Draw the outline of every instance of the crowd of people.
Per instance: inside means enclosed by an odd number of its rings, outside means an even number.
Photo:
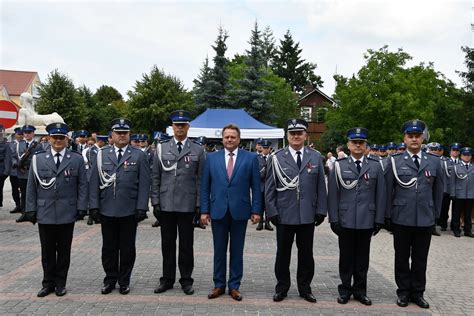
[[[371,240],[383,227],[394,235],[395,279],[397,286],[397,305],[404,307],[413,302],[424,309],[430,306],[424,298],[427,262],[432,234],[437,234],[436,223],[444,232],[447,228],[449,209],[452,200],[451,230],[457,238],[461,235],[461,214],[463,214],[464,236],[473,237],[471,215],[474,198],[474,169],[471,163],[473,149],[455,144],[450,145],[450,157],[444,157],[442,145],[434,143],[423,145],[426,124],[419,120],[411,120],[402,125],[403,144],[390,143],[385,146],[368,145],[369,131],[361,126],[347,130],[347,155],[341,146],[337,151],[337,158],[328,153],[326,163],[318,150],[306,145],[308,123],[301,119],[289,119],[286,125],[288,146],[272,151],[272,141],[264,139],[256,140],[256,153],[241,148],[240,128],[233,123],[222,127],[222,150],[211,150],[204,137],[192,139],[188,136],[191,114],[181,109],[170,114],[173,136],[157,133],[155,145],[145,134],[131,135],[132,122],[124,118],[112,120],[109,135],[89,135],[87,131],[76,131],[73,138],[67,124],[54,122],[46,127],[48,138],[35,141],[34,127],[28,125],[15,129],[14,140],[0,143],[0,174],[3,168],[2,184],[10,176],[15,207],[10,213],[22,213],[17,222],[38,223],[43,269],[42,289],[36,295],[42,298],[54,292],[58,296],[65,296],[75,222],[88,217],[88,225],[100,224],[102,233],[102,265],[105,273],[101,294],[108,295],[118,286],[120,294],[128,295],[136,254],[135,244],[138,224],[148,217],[147,213],[151,204],[155,220],[152,226],[160,228],[163,271],[154,293],[162,293],[175,287],[177,266],[180,274],[179,282],[185,295],[194,295],[194,228],[204,228],[211,223],[214,250],[213,287],[207,297],[213,300],[226,292],[238,302],[243,298],[240,288],[242,278],[245,238],[249,220],[260,230],[276,230],[275,291],[273,298],[275,302],[284,301],[291,286],[290,265],[293,242],[298,249],[296,278],[299,295],[308,302],[316,303],[311,287],[315,269],[313,246],[315,228],[328,219],[332,231],[338,236],[340,280],[338,303],[346,304],[351,297],[365,305],[371,305],[372,301],[367,295],[367,279]],[[227,252],[231,260],[227,266]]]

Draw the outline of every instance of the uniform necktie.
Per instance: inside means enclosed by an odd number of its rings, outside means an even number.
[[[56,153],[55,155],[56,159],[56,166],[58,170],[61,162],[60,159],[61,155],[60,153]]]
[[[296,152],[297,156],[297,162],[296,160],[299,169],[300,169],[302,164],[301,157],[301,152],[299,151]]]
[[[29,146],[29,142],[26,142],[26,148],[27,150]]]
[[[358,172],[360,175],[361,169],[361,162],[362,161],[358,160],[356,161],[355,161]]]
[[[234,161],[233,159],[234,153],[230,152],[232,153],[229,153],[229,157],[227,167],[227,175],[230,180],[233,172],[233,167]]]
[[[120,148],[118,151],[118,156],[117,161],[120,162],[122,158],[122,151],[124,151]]]
[[[413,155],[414,162],[417,168],[418,170],[420,166],[418,159],[419,157],[417,155]]]
[[[465,164],[466,171],[467,169],[468,171],[469,164]]]
[[[264,160],[267,161],[267,156],[263,156]]]
[[[182,149],[182,143],[180,142],[177,143],[178,148],[178,152],[181,153]]]

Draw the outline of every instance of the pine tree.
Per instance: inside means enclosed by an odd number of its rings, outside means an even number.
[[[273,65],[273,71],[288,82],[295,92],[302,93],[304,90],[305,86],[310,85],[314,87],[322,87],[323,82],[320,76],[317,76],[314,72],[317,65],[306,61],[301,57],[302,50],[299,46],[299,43],[295,43],[289,30],[288,30],[280,42],[280,45],[277,49]]]
[[[196,114],[200,114],[206,110],[206,108],[210,107],[213,101],[209,85],[212,75],[212,70],[209,66],[209,59],[207,56],[202,66],[200,73],[197,78],[198,79],[193,80],[194,86],[192,92],[195,106]]]
[[[273,37],[273,32],[270,27],[271,26],[266,26],[262,34],[261,47],[261,52],[263,60],[264,67],[267,68],[271,66],[276,53],[275,42],[274,35]]]
[[[209,92],[209,102],[208,107],[215,108],[224,108],[229,107],[229,103],[227,95],[229,88],[229,81],[228,83],[229,75],[226,66],[229,60],[224,56],[227,50],[226,41],[229,36],[227,32],[222,27],[218,27],[218,36],[213,47],[216,54],[213,59],[214,65],[211,74],[211,78],[207,83],[207,88]]]

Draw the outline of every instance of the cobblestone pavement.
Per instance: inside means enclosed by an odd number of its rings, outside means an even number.
[[[6,180],[4,208],[0,208],[0,315],[52,314],[81,315],[92,314],[115,315],[135,314],[218,315],[396,315],[411,314],[474,315],[474,302],[472,298],[474,267],[473,262],[474,240],[466,237],[454,238],[450,232],[443,232],[441,237],[433,237],[428,265],[426,298],[432,307],[425,311],[412,304],[405,308],[395,306],[396,288],[393,275],[393,253],[392,236],[384,230],[373,239],[368,284],[368,295],[373,301],[373,306],[366,307],[352,299],[346,306],[336,303],[338,278],[338,254],[337,239],[326,223],[317,228],[314,239],[315,275],[312,285],[313,293],[319,301],[315,304],[308,303],[299,297],[295,286],[296,249],[294,249],[291,265],[292,285],[287,299],[278,303],[272,301],[275,283],[273,268],[276,248],[275,233],[266,231],[257,232],[254,226],[248,225],[244,262],[244,276],[241,288],[244,300],[236,303],[228,294],[213,300],[207,298],[208,291],[213,287],[212,278],[213,255],[211,229],[195,231],[195,243],[194,296],[185,296],[177,282],[173,289],[161,294],[154,294],[153,290],[159,280],[162,266],[159,228],[151,228],[152,218],[140,223],[137,238],[137,259],[131,281],[131,291],[129,295],[120,295],[117,290],[108,295],[100,295],[104,273],[100,262],[101,238],[99,225],[89,226],[83,221],[76,223],[66,296],[58,297],[53,294],[43,298],[37,298],[36,294],[41,286],[42,275],[39,238],[37,228],[29,223],[15,223],[16,214],[8,214],[13,207],[8,180]]]

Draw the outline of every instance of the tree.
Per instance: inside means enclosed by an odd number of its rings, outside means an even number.
[[[36,106],[38,113],[43,114],[55,112],[62,116],[62,117],[72,130],[83,128],[86,120],[86,107],[81,98],[78,94],[71,79],[66,75],[61,73],[56,69],[49,73],[45,83],[39,86],[39,100]]]
[[[163,131],[170,123],[169,115],[172,111],[180,109],[193,110],[191,94],[185,90],[182,82],[177,78],[171,75],[166,74],[163,70],[158,69],[155,64],[149,74],[143,74],[142,80],[135,83],[134,90],[128,92],[129,99],[128,104],[129,111],[133,126],[134,132],[150,133],[154,131]]]
[[[280,40],[280,44],[273,59],[273,71],[279,76],[285,79],[296,92],[301,93],[304,91],[305,86],[322,87],[323,83],[321,77],[316,75],[314,71],[317,65],[306,61],[301,57],[302,50],[299,46],[299,43],[295,43],[289,30],[288,29],[282,40]]]
[[[197,79],[193,80],[194,86],[192,92],[193,97],[195,106],[196,114],[199,114],[205,111],[212,104],[213,100],[212,92],[210,88],[209,83],[212,77],[212,70],[209,66],[209,60],[207,56],[206,58]]]
[[[95,112],[97,105],[92,92],[89,88],[84,85],[80,86],[82,87],[77,88],[77,94],[79,98],[85,107],[85,114],[86,118],[84,126],[81,128],[91,132],[95,131],[99,131],[100,128],[105,128],[102,121],[98,120],[98,116],[101,114]]]
[[[261,51],[263,62],[264,67],[267,68],[271,66],[276,53],[275,41],[274,37],[273,32],[270,27],[271,26],[266,26],[262,34],[261,47]]]
[[[334,98],[339,106],[330,109],[326,115],[328,130],[321,139],[325,147],[329,147],[335,138],[339,143],[344,142],[345,131],[349,128],[359,126],[369,128],[369,141],[375,143],[385,143],[391,141],[400,141],[402,137],[400,127],[407,120],[418,118],[426,122],[433,140],[443,143],[450,140],[450,131],[454,126],[453,117],[460,105],[456,96],[458,92],[453,83],[448,80],[440,73],[434,70],[433,64],[421,64],[407,69],[406,64],[412,57],[401,49],[395,52],[390,52],[385,46],[378,50],[369,49],[365,55],[366,64],[351,78],[345,78],[341,76],[334,76],[337,83]]]
[[[230,103],[227,96],[229,85],[228,79],[229,75],[226,66],[228,62],[227,58],[224,56],[227,50],[226,41],[229,36],[227,32],[222,27],[218,27],[218,36],[213,47],[216,54],[213,59],[214,65],[211,74],[211,79],[207,82],[209,94],[209,103],[208,107],[215,108],[228,108]]]
[[[95,99],[97,103],[101,104],[103,106],[119,100],[123,100],[123,98],[119,91],[114,88],[115,87],[105,85],[101,85],[96,91],[94,95],[94,99]]]

